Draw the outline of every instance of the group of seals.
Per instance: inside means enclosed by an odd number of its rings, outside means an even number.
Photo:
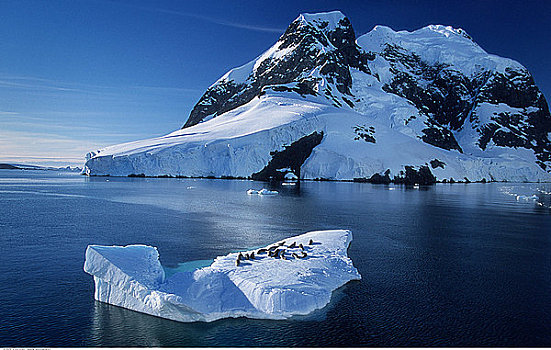
[[[306,257],[307,255],[307,253],[303,251],[302,252],[302,256],[300,256],[297,254],[293,252],[292,255],[294,258],[301,259]]]
[[[237,257],[235,264],[237,266],[239,266],[241,260],[254,260],[255,258],[255,253],[253,252],[249,254],[249,253],[242,254],[241,252],[240,252]]]
[[[301,259],[307,257],[307,254],[302,243],[296,245],[296,242],[291,243],[288,247],[282,248],[286,242],[284,241],[275,244],[267,248],[262,248],[257,250],[256,254],[259,255],[266,253],[270,257],[279,258],[283,260],[288,260],[285,254],[286,248],[292,249],[297,247],[301,249],[300,255],[294,252],[291,253],[292,257],[296,259]],[[240,252],[237,257],[235,264],[239,267],[241,260],[255,260],[255,253],[246,253],[244,254]],[[314,245],[314,240],[310,239],[307,245]]]

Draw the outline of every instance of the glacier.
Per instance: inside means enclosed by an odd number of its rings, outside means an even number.
[[[284,92],[263,95],[243,106],[197,125],[176,131],[166,136],[107,147],[86,162],[87,174],[98,175],[125,176],[129,174],[143,173],[147,176],[159,176],[166,175],[198,177],[207,176],[221,177],[228,176],[248,178],[251,174],[261,171],[271,159],[271,152],[279,150],[306,135],[319,131],[325,134],[321,144],[314,148],[310,156],[301,168],[301,179],[311,179],[322,178],[344,180],[370,176],[390,169],[392,174],[398,174],[407,164],[424,164],[436,159],[444,162],[446,167],[431,170],[438,179],[462,179],[466,177],[472,181],[479,181],[483,179],[499,181],[551,181],[551,175],[544,171],[535,163],[537,157],[529,150],[496,148],[495,152],[485,157],[459,153],[442,149],[419,141],[415,138],[379,122],[376,118],[350,110],[344,110],[316,101],[301,99]],[[367,124],[375,128],[376,143],[355,141],[354,126]],[[394,113],[388,110],[378,110],[378,113]]]
[[[110,246],[89,245],[86,250],[84,271],[93,276],[95,284],[94,298],[99,301],[144,313],[181,322],[212,321],[224,318],[246,317],[260,319],[287,319],[294,316],[307,315],[326,306],[330,302],[333,291],[352,280],[360,280],[361,276],[347,255],[347,250],[352,239],[352,231],[344,230],[311,231],[261,248],[217,257],[211,265],[191,271],[180,271],[170,276],[166,274],[159,260],[157,248],[144,245]]]
[[[273,46],[255,59],[226,73],[208,89],[193,109],[184,127],[165,136],[110,146],[88,153],[84,172],[89,175],[127,176],[132,175],[268,179],[278,173],[270,168],[291,170],[299,179],[320,179],[343,180],[365,179],[388,172],[390,177],[400,176],[407,167],[428,167],[438,181],[484,181],[551,182],[551,118],[547,104],[529,72],[519,62],[487,53],[463,30],[441,25],[431,25],[412,32],[396,31],[384,26],[377,26],[370,32],[357,38],[347,17],[337,11],[326,13],[300,15]]]

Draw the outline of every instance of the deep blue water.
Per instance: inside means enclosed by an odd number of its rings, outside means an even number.
[[[279,187],[280,195],[271,197],[249,196],[245,193],[248,188],[259,189],[267,185],[258,182],[226,180],[116,178],[95,178],[51,172],[0,170],[0,346],[298,346],[445,346],[551,346],[551,236],[550,185],[526,184],[442,184],[420,189],[356,183],[303,182],[300,189]],[[185,261],[206,260],[233,251],[260,246],[314,229],[350,228],[355,236],[348,253],[364,279],[345,285],[320,317],[302,320],[273,321],[230,319],[209,323],[178,323],[95,302],[92,277],[83,272],[84,252],[88,244],[121,245],[140,243],[158,247],[163,265],[173,269]]]

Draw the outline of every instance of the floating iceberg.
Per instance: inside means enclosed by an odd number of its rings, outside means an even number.
[[[536,201],[538,200],[538,196],[536,195],[526,196],[528,195],[516,195],[517,202],[522,200],[527,201],[532,201],[530,200]]]
[[[248,195],[277,195],[278,193],[278,191],[271,191],[267,189],[263,189],[259,190],[249,189],[247,192]]]
[[[183,271],[167,277],[160,263],[157,248],[145,245],[111,246],[90,245],[87,249],[84,271],[92,275],[95,282],[95,299],[100,301],[156,316],[182,322],[209,321],[231,317],[245,317],[263,319],[284,319],[297,315],[306,315],[329,304],[333,291],[351,280],[362,279],[346,252],[352,238],[352,232],[345,230],[330,230],[309,232],[263,248],[217,257],[210,266],[190,271]]]
[[[298,177],[292,172],[288,172],[284,177],[285,180],[290,181],[297,181],[298,179]]]

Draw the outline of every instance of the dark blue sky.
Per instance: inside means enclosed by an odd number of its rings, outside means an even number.
[[[40,0],[0,1],[0,161],[15,161],[40,164],[79,164],[86,151],[111,144],[164,134],[178,128],[185,122],[191,109],[204,90],[228,70],[252,59],[271,46],[290,23],[302,12],[317,12],[339,9],[349,17],[357,35],[364,34],[380,23],[396,30],[414,30],[429,24],[443,24],[463,28],[488,52],[515,59],[527,67],[546,96],[551,97],[551,67],[547,62],[551,52],[551,2],[547,1],[296,1],[218,1]]]

